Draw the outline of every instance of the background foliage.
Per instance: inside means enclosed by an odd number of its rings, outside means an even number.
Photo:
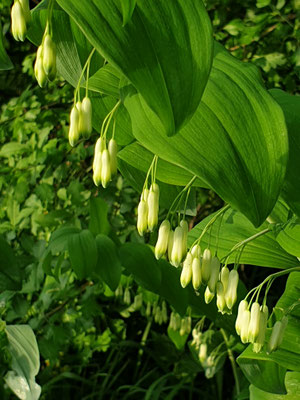
[[[147,304],[162,305],[161,300],[143,286],[143,277],[133,267],[146,257],[152,269],[151,256],[138,247],[143,240],[137,234],[135,224],[138,192],[131,188],[132,182],[118,175],[106,191],[93,186],[91,170],[94,138],[71,149],[67,139],[68,117],[73,95],[71,87],[59,78],[42,91],[34,81],[32,65],[36,48],[29,43],[13,43],[9,30],[9,0],[0,3],[0,12],[6,47],[15,68],[0,74],[1,99],[0,134],[0,180],[1,196],[0,245],[2,257],[0,265],[1,284],[0,305],[1,318],[8,325],[29,324],[36,336],[41,358],[37,382],[42,388],[42,399],[51,399],[56,397],[80,399],[105,398],[184,398],[231,399],[234,395],[234,382],[228,359],[223,369],[224,359],[220,360],[211,379],[207,380],[202,367],[181,339],[167,334],[167,323],[158,324],[147,313]],[[206,2],[216,38],[237,58],[258,65],[268,88],[280,88],[295,95],[299,84],[300,55],[299,44],[299,1],[269,0],[251,1],[212,0]],[[133,275],[121,275],[122,288],[129,290],[131,300],[127,305],[110,276],[96,275],[91,277],[86,271],[92,261],[97,265],[97,244],[106,239],[108,247],[129,242],[120,257]],[[193,194],[191,204],[191,227],[219,208],[222,202],[212,191],[199,189]],[[2,321],[1,328],[1,359],[0,372],[3,378],[13,362]],[[267,275],[264,269],[245,265],[241,273],[246,287],[251,288]],[[89,242],[91,258],[82,272],[77,262],[81,255],[79,235],[97,236]],[[212,319],[217,327],[224,325],[232,332],[233,321],[225,318],[222,323],[213,308],[208,308],[207,330]],[[241,386],[240,399],[247,399],[249,382],[239,370]],[[162,284],[160,288],[162,298],[167,298],[174,307],[181,307]],[[126,255],[130,245],[136,247],[137,262],[128,261]],[[14,397],[3,382],[0,389],[0,397],[5,400]],[[137,293],[143,293],[143,303],[140,308],[132,301]],[[242,352],[243,346],[233,340],[232,346],[237,355]],[[277,293],[283,292],[286,283],[284,279],[276,284]],[[277,259],[284,256],[284,263],[296,261],[291,256],[279,255]],[[108,259],[117,272],[120,268],[117,260]],[[25,378],[33,381],[38,369],[35,365],[31,376]],[[279,295],[271,292],[270,299],[276,304]],[[146,239],[153,245],[156,239],[154,235]],[[194,315],[203,315],[203,310],[194,310]],[[171,278],[165,265],[165,279]],[[259,389],[252,387],[249,392],[256,393]],[[158,285],[154,274],[152,286]],[[221,340],[214,332],[216,343]],[[165,198],[164,208],[170,206]],[[14,265],[7,274],[8,265]],[[111,257],[108,253],[98,257]]]

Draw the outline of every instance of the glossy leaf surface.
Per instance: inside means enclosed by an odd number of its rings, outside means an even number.
[[[257,227],[266,219],[274,206],[281,189],[286,167],[288,146],[286,128],[282,110],[262,85],[258,71],[254,66],[238,61],[226,52],[220,45],[216,45],[213,66],[202,101],[191,121],[175,137],[167,138],[162,133],[162,127],[159,120],[132,86],[125,86],[122,93],[125,105],[131,116],[134,136],[148,149],[167,161],[181,166],[202,179],[227,202],[240,211]]]
[[[192,117],[200,102],[207,81],[211,66],[213,45],[210,21],[201,0],[192,1],[180,0],[169,1],[165,0],[145,0],[137,3],[131,19],[123,28],[123,19],[120,10],[120,2],[108,0],[97,1],[77,0],[70,2],[66,0],[57,1],[80,27],[90,42],[111,64],[119,69],[133,84],[143,97],[149,106],[162,121],[163,131],[169,135],[173,135]]]

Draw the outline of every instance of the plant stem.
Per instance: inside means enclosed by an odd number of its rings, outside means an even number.
[[[182,196],[192,185],[197,178],[197,176],[194,176],[182,190],[176,197],[171,205],[171,206],[167,214],[166,220],[167,219],[168,219],[170,214],[178,199],[182,197]]]
[[[227,351],[228,355],[232,368],[235,382],[236,386],[236,391],[238,396],[240,393],[240,386],[235,359],[232,351],[229,345],[229,341],[226,333],[224,329],[221,328],[220,331],[223,336],[225,343],[227,347]]]
[[[271,231],[272,229],[270,228],[266,228],[266,229],[262,231],[257,233],[241,242],[240,242],[233,247],[229,252],[229,253],[222,258],[221,261],[228,258],[232,253],[242,246],[244,246],[253,240],[254,240],[259,237]]]

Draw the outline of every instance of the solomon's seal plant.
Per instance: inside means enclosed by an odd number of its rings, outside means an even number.
[[[92,176],[95,185],[93,199],[100,199],[105,189],[119,172],[139,193],[136,223],[138,234],[120,238],[103,219],[104,206],[94,213],[88,229],[83,229],[79,220],[73,227],[65,227],[66,237],[58,247],[54,233],[45,254],[45,272],[52,276],[52,257],[62,251],[61,265],[67,256],[70,260],[70,270],[78,279],[92,282],[99,277],[105,288],[105,292],[122,300],[124,308],[119,313],[125,318],[137,310],[147,321],[139,355],[148,335],[152,322],[162,325],[169,321],[168,334],[178,349],[182,349],[191,333],[190,349],[198,366],[204,369],[206,377],[212,378],[222,366],[227,355],[231,364],[237,398],[241,398],[240,378],[234,354],[239,353],[238,362],[250,384],[258,390],[280,394],[285,393],[284,380],[288,369],[299,373],[299,348],[293,346],[300,329],[295,327],[299,317],[300,225],[299,162],[299,99],[277,89],[267,90],[256,67],[233,57],[213,36],[211,21],[202,0],[100,0],[44,0],[30,12],[28,0],[15,0],[11,10],[11,30],[15,39],[23,41],[26,36],[38,47],[34,68],[35,78],[42,89],[59,75],[75,88],[70,112],[68,137],[71,152],[75,146],[86,157]],[[220,204],[212,215],[201,214],[201,204],[196,204],[205,189],[220,197]],[[261,284],[253,288],[247,274],[247,265],[281,269],[266,276]],[[279,298],[268,298],[274,279],[288,274],[287,289]],[[139,292],[133,293],[131,285],[132,280],[140,285]],[[119,283],[125,275],[126,285]]]

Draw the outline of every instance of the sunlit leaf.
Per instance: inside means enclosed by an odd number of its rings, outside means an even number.
[[[299,133],[300,129],[300,96],[293,96],[281,90],[274,89],[269,91],[283,110],[288,130],[289,146],[289,158],[287,166],[287,170],[284,183],[282,190],[282,195],[284,199],[296,214],[300,217],[300,176],[299,172],[300,168],[300,137]]]
[[[20,400],[37,400],[40,396],[41,388],[35,381],[35,377],[38,373],[40,367],[39,352],[35,336],[30,326],[28,325],[11,325],[6,327],[6,331],[9,344],[9,350],[12,358],[12,362],[11,366],[12,370],[7,373],[5,377],[5,382]]]
[[[203,98],[193,118],[175,137],[169,138],[162,134],[162,126],[159,120],[139,94],[135,92],[134,88],[127,85],[123,89],[124,103],[128,110],[132,120],[133,134],[145,147],[165,160],[182,167],[201,178],[210,187],[227,202],[240,211],[257,227],[267,218],[275,204],[283,182],[287,159],[287,138],[285,122],[282,110],[262,85],[257,69],[252,65],[238,61],[225,51],[220,45],[215,45],[216,49],[213,66]]]
[[[225,257],[235,245],[248,238],[268,228],[269,224],[265,223],[259,228],[255,228],[240,212],[229,210],[225,212],[222,220],[220,219],[216,221],[204,236],[201,242],[201,247],[204,249],[210,242],[210,247],[213,252],[216,250],[216,246],[218,243],[218,254],[219,258]],[[298,259],[287,253],[277,242],[272,232],[269,232],[248,243],[241,254],[240,263],[276,268],[281,268],[285,269],[291,267],[300,266]],[[203,229],[214,215],[214,213],[206,218],[190,231],[188,241],[190,245],[199,237]],[[237,255],[234,251],[229,258],[229,263],[234,263]]]
[[[80,27],[90,42],[111,64],[119,69],[130,80],[162,122],[163,131],[170,135],[174,134],[191,118],[198,106],[205,88],[211,66],[213,42],[210,21],[201,0],[197,0],[192,2],[183,0],[166,1],[156,0],[145,0],[137,3],[131,19],[123,28],[122,13],[120,9],[120,2],[115,0],[89,1],[76,0],[71,2],[67,0],[59,0],[58,2]]]

